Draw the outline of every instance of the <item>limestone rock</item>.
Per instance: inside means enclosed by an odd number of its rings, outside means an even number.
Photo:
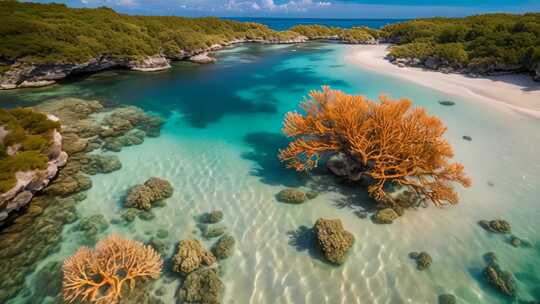
[[[196,63],[203,64],[213,63],[217,61],[215,58],[208,56],[208,53],[206,52],[199,54],[193,56],[189,58],[189,61]]]
[[[188,240],[183,240],[179,243],[176,255],[173,258],[173,270],[182,274],[188,274],[198,269],[203,266],[210,266],[216,262],[216,257],[210,252],[203,248],[203,246],[199,240],[193,239]]]
[[[337,264],[342,264],[345,260],[348,250],[352,247],[354,240],[354,236],[343,228],[341,220],[337,219],[327,219],[319,218],[314,225],[314,230],[318,244],[326,259],[332,263]]]
[[[163,56],[158,54],[153,56],[148,56],[140,60],[134,60],[129,62],[128,65],[129,68],[136,71],[149,72],[159,71],[164,70],[171,68],[168,59]]]

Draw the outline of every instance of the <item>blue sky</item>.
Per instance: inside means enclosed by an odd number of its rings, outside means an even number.
[[[121,12],[150,15],[166,15],[205,16],[210,15],[235,17],[239,16],[260,17],[302,17],[325,18],[405,18],[435,16],[461,16],[489,12],[507,12],[518,13],[530,11],[540,12],[540,0],[447,0],[443,1],[431,0],[278,0],[63,0],[42,0],[37,2],[57,2],[76,7],[86,7],[107,6]]]

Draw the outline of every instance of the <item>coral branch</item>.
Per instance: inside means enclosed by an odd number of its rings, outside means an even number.
[[[136,241],[124,239],[116,235],[111,235],[98,242],[94,250],[86,247],[80,248],[75,254],[64,261],[63,268],[64,279],[63,284],[63,291],[64,299],[67,303],[82,302],[104,304],[117,303],[122,291],[123,283],[128,282],[129,288],[133,289],[136,278],[145,277],[157,278],[161,271],[162,261],[159,255],[155,250]]]
[[[447,141],[441,138],[447,129],[437,117],[429,116],[423,108],[411,108],[412,102],[407,99],[393,100],[381,95],[379,102],[369,100],[362,96],[352,96],[325,86],[322,91],[312,91],[309,98],[304,101],[301,106],[305,113],[289,112],[285,118],[283,132],[294,140],[285,149],[281,150],[279,156],[289,167],[299,171],[306,171],[318,166],[322,157],[338,153],[342,153],[357,163],[359,168],[363,168],[361,174],[373,181],[368,187],[368,191],[373,198],[379,201],[393,202],[386,190],[389,184],[406,187],[415,192],[420,198],[432,201],[435,205],[440,206],[446,203],[457,204],[458,198],[452,187],[452,181],[467,187],[472,183],[465,174],[463,164],[448,162],[453,156],[453,150]]]

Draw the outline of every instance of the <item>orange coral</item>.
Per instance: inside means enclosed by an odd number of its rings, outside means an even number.
[[[135,279],[141,277],[148,277],[157,278],[161,271],[162,261],[158,253],[150,247],[135,241],[122,238],[116,235],[111,235],[97,243],[94,250],[83,246],[72,256],[67,258],[63,264],[63,295],[66,302],[71,303],[78,301],[89,303],[108,304],[117,303],[122,291],[123,284],[127,282],[132,290],[135,285]]]
[[[437,117],[429,116],[423,108],[411,108],[411,101],[407,99],[393,100],[381,95],[379,102],[369,100],[362,96],[352,96],[325,86],[322,91],[312,91],[309,99],[305,100],[301,106],[305,113],[289,112],[286,116],[283,130],[286,135],[294,138],[287,148],[280,151],[279,158],[288,163],[288,167],[301,171],[307,171],[317,166],[321,157],[340,152],[355,160],[363,170],[362,174],[366,175],[373,181],[368,187],[368,192],[377,201],[394,202],[385,189],[388,184],[398,185],[411,189],[419,198],[429,200],[438,206],[448,202],[456,205],[458,198],[450,183],[457,182],[468,188],[472,181],[465,175],[463,165],[459,163],[449,163],[449,159],[453,157],[453,150],[447,141],[441,137],[447,129]]]

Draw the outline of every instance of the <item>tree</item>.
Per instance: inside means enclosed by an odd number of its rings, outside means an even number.
[[[132,240],[124,239],[117,235],[111,235],[97,243],[94,250],[87,247],[81,247],[75,254],[64,261],[63,268],[63,295],[66,302],[73,303],[78,301],[102,304],[112,304],[117,303],[120,297],[124,283],[128,283],[131,291],[135,286],[135,279],[143,277],[157,278],[161,273],[162,261],[158,253],[150,247]]]
[[[423,108],[411,108],[411,101],[407,99],[393,100],[381,95],[379,102],[369,100],[362,96],[352,96],[325,86],[322,91],[311,91],[310,98],[301,103],[305,114],[290,112],[286,115],[283,130],[286,135],[294,139],[287,148],[280,151],[279,158],[297,171],[306,171],[316,167],[325,156],[342,153],[356,162],[364,175],[372,181],[368,187],[368,191],[375,200],[382,202],[395,203],[387,189],[389,185],[400,186],[410,189],[422,200],[429,200],[439,207],[446,202],[453,204],[458,203],[458,197],[452,187],[452,182],[457,182],[466,187],[470,186],[471,182],[464,172],[463,164],[448,162],[454,156],[451,146],[442,137],[446,129],[437,117],[429,116]]]

